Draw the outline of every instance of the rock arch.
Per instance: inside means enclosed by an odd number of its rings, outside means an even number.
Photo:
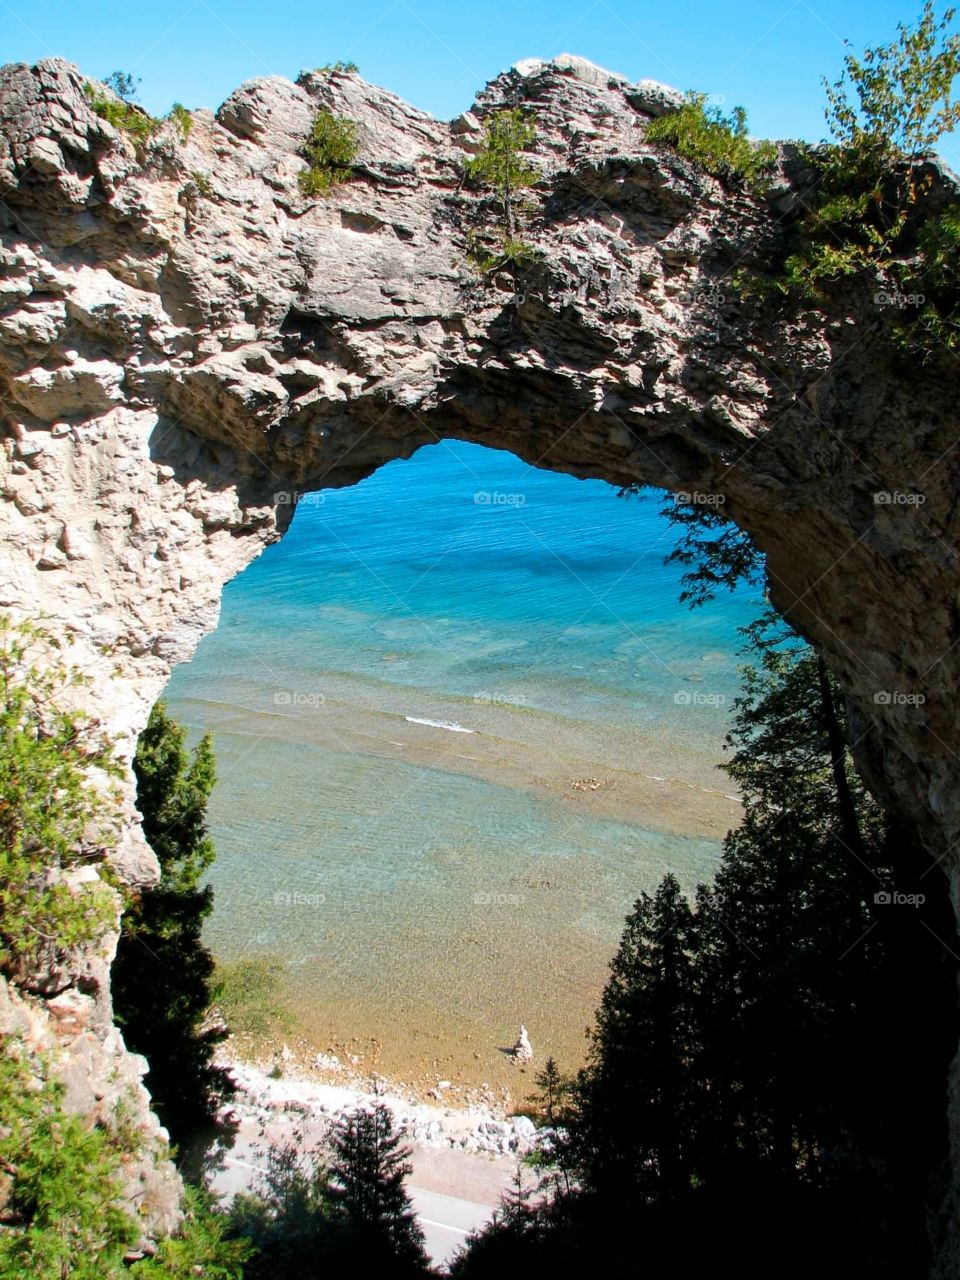
[[[650,81],[636,85],[566,55],[550,64],[526,63],[489,84],[472,111],[445,125],[353,75],[258,79],[238,89],[216,113],[197,112],[185,143],[168,126],[145,155],[91,111],[79,70],[56,59],[0,72],[0,305],[3,531],[0,607],[57,618],[98,682],[98,707],[129,750],[169,672],[216,623],[220,587],[287,527],[298,492],[352,483],[386,462],[446,436],[508,449],[531,464],[589,477],[715,496],[767,554],[774,599],[824,652],[847,691],[860,762],[873,787],[956,877],[960,818],[958,695],[958,439],[954,359],[945,353],[910,367],[890,344],[891,309],[853,289],[825,309],[783,306],[772,320],[736,288],[739,268],[764,271],[811,179],[795,147],[782,146],[780,179],[763,197],[726,186],[644,140],[645,124],[677,96]],[[527,236],[541,255],[519,283],[505,273],[482,277],[468,264],[467,230],[492,212],[459,178],[487,110],[518,101],[536,113],[538,181]],[[353,180],[320,201],[298,192],[299,151],[319,106],[357,120],[363,145]],[[133,819],[117,862],[132,883],[149,881],[153,864]],[[933,199],[956,193],[955,180],[931,161]]]

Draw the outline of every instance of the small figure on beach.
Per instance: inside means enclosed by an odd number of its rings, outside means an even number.
[[[518,1039],[513,1048],[513,1054],[516,1061],[523,1063],[532,1061],[533,1057],[533,1049],[525,1026],[521,1024]]]

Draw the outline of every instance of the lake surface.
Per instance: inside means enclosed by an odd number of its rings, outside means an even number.
[[[172,713],[193,730],[215,733],[219,778],[209,814],[218,852],[208,942],[225,960],[262,952],[283,957],[302,1035],[319,1049],[335,1048],[409,1079],[508,1082],[512,1066],[501,1053],[525,1022],[540,1059],[551,1051],[573,1066],[629,905],[671,868],[688,888],[713,874],[722,835],[739,814],[730,782],[715,768],[738,684],[738,632],[757,612],[752,593],[739,593],[692,612],[678,603],[680,569],[662,564],[676,538],[654,491],[623,500],[608,485],[535,470],[508,454],[448,441],[386,467],[354,488],[308,495],[299,502],[291,531],[226,589],[219,629],[203,641],[193,662],[176,670],[165,695]]]

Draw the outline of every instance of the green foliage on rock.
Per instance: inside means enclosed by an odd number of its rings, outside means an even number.
[[[536,143],[536,127],[530,115],[519,108],[497,111],[485,121],[483,142],[476,154],[466,162],[464,169],[466,180],[478,188],[492,191],[500,207],[501,227],[495,236],[474,232],[468,238],[468,257],[480,271],[487,273],[508,266],[516,268],[530,265],[539,255],[519,234],[524,211],[517,198],[519,191],[536,183],[539,175],[523,154]]]
[[[29,1064],[19,1043],[7,1037],[0,1053],[0,1280],[65,1280],[124,1280],[188,1280],[201,1275],[212,1280],[240,1280],[251,1245],[243,1238],[228,1238],[229,1221],[205,1192],[189,1188],[183,1203],[183,1220],[174,1236],[159,1240],[156,1254],[126,1266],[124,1259],[139,1241],[140,1229],[124,1199],[122,1180],[124,1165],[138,1152],[138,1131],[120,1116],[108,1126],[90,1126],[83,1117],[65,1112],[63,1085],[45,1075],[45,1064]]]
[[[645,140],[669,144],[682,156],[708,172],[723,178],[741,178],[756,183],[776,163],[777,153],[775,146],[768,142],[755,143],[749,137],[746,110],[738,105],[728,117],[718,106],[707,106],[707,95],[691,91],[681,108],[651,121],[646,127]]]
[[[309,197],[326,195],[336,186],[348,180],[352,172],[352,166],[359,152],[359,138],[356,124],[351,120],[324,109],[317,113],[303,153],[309,166],[297,176],[302,195]]]
[[[900,296],[913,304],[913,308],[894,332],[898,342],[909,353],[917,353],[922,357],[939,346],[954,353],[960,350],[960,206],[955,206],[924,224],[919,233],[919,253],[898,271]]]
[[[175,1235],[161,1240],[155,1254],[136,1263],[128,1273],[137,1280],[195,1280],[198,1276],[208,1280],[243,1280],[246,1261],[254,1250],[250,1239],[234,1234],[229,1216],[217,1208],[210,1194],[198,1188],[192,1187],[187,1190],[182,1206],[183,1218]]]
[[[190,111],[180,103],[176,102],[172,106],[167,119],[173,123],[180,137],[182,143],[187,143],[192,127],[192,117]]]
[[[315,68],[315,74],[330,76],[336,74],[354,74],[358,72],[359,68],[357,63],[353,61],[345,61],[337,60],[335,61]]]
[[[43,956],[97,940],[114,918],[114,894],[98,880],[85,881],[85,870],[97,866],[107,875],[104,857],[118,831],[118,799],[112,779],[120,773],[113,746],[94,719],[71,708],[71,695],[88,682],[60,659],[61,641],[39,626],[28,623],[17,625],[0,618],[0,970],[17,976]]]
[[[109,124],[129,135],[138,149],[143,147],[161,127],[161,122],[150,115],[135,103],[103,92],[93,83],[87,82],[84,87],[84,91],[95,114]]]
[[[63,1087],[53,1081],[37,1079],[16,1042],[6,1041],[0,1061],[0,1280],[19,1280],[27,1275],[36,1280],[121,1280],[123,1256],[137,1238],[137,1226],[122,1206],[119,1176],[122,1158],[131,1152],[107,1130],[88,1127],[80,1117],[66,1114],[62,1108]]]
[[[191,112],[179,102],[174,103],[166,118],[160,119],[152,116],[136,103],[136,95],[141,80],[124,71],[114,71],[104,79],[101,86],[89,81],[84,84],[84,92],[95,114],[130,137],[140,158],[145,154],[146,145],[159,133],[165,123],[173,124],[182,145],[188,141],[192,126]]]
[[[483,274],[494,272],[506,267],[521,268],[529,266],[541,258],[541,253],[525,241],[503,234],[494,237],[476,232],[469,232],[467,238],[468,247],[467,255],[472,264]]]
[[[898,37],[888,44],[868,48],[860,58],[848,52],[841,77],[832,84],[824,80],[828,102],[825,114],[833,141],[807,155],[818,175],[809,210],[798,224],[799,243],[787,257],[780,282],[783,291],[819,301],[826,287],[843,278],[861,278],[875,288],[880,305],[893,305],[903,318],[894,331],[904,348],[921,355],[941,344],[950,351],[960,349],[960,299],[954,266],[960,205],[929,217],[923,208],[931,180],[925,170],[929,153],[943,135],[960,125],[960,103],[953,99],[953,84],[960,71],[960,38],[949,30],[956,12],[949,8],[938,21],[928,0],[915,26],[898,25]]]

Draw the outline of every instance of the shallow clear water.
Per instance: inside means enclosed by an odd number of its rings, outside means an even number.
[[[265,950],[285,956],[304,1021],[321,1038],[341,1033],[350,1021],[374,1038],[398,1043],[410,1027],[432,1021],[445,1049],[512,1037],[521,1018],[541,1043],[566,1044],[588,1015],[629,904],[671,868],[691,887],[715,866],[721,833],[736,816],[729,785],[714,767],[737,685],[737,631],[755,612],[749,595],[728,596],[695,613],[678,605],[679,571],[662,564],[676,536],[660,513],[659,493],[622,501],[609,486],[531,469],[510,455],[450,441],[388,466],[354,488],[301,500],[290,534],[226,588],[220,627],[172,678],[166,697],[173,714],[193,728],[214,730],[220,779],[210,809],[218,854],[210,944],[225,957]]]

